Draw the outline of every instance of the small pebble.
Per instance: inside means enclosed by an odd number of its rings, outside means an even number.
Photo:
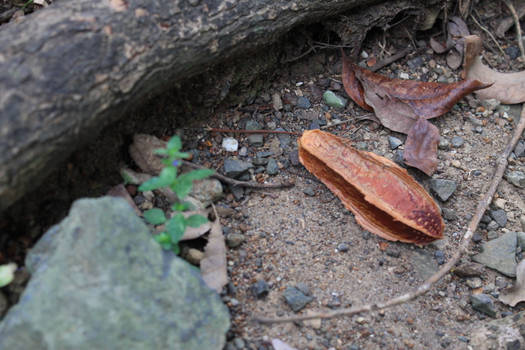
[[[507,215],[505,211],[506,210],[500,209],[496,210],[492,210],[490,211],[490,215],[497,223],[500,227],[505,227],[507,223]]]
[[[439,266],[445,263],[445,258],[444,254],[441,250],[437,250],[434,252],[434,256]]]
[[[268,162],[266,169],[267,174],[272,175],[277,175],[279,172],[279,167],[276,160],[272,158]]]
[[[450,141],[449,143],[448,139],[441,137],[439,141],[438,148],[442,150],[448,150],[450,147]]]
[[[474,310],[476,310],[484,314],[494,318],[497,316],[497,312],[493,302],[491,296],[484,294],[475,294],[470,296],[470,301]]]
[[[252,292],[255,297],[259,299],[266,297],[269,293],[269,287],[266,281],[262,280],[258,280],[258,281],[253,284],[252,283],[251,290]]]
[[[297,149],[296,149],[289,152],[288,156],[290,163],[294,166],[299,166],[300,164],[299,160],[298,151]]]
[[[461,147],[464,143],[464,139],[462,137],[458,136],[454,136],[451,141],[452,146],[456,148],[457,148]]]
[[[333,92],[329,90],[323,94],[323,99],[326,104],[327,105],[334,108],[338,108],[341,109],[345,107],[347,103],[347,100],[339,96]]]
[[[247,147],[243,147],[239,150],[238,155],[243,157],[247,155]]]
[[[298,289],[294,287],[287,287],[283,294],[285,301],[290,307],[294,312],[297,312],[304,308],[308,303],[314,300],[314,298],[310,296],[304,294]]]
[[[472,237],[473,242],[476,243],[480,243],[482,240],[482,236],[478,233],[474,233]]]
[[[512,172],[508,172],[505,176],[506,180],[515,186],[521,188],[525,188],[525,173],[521,171],[510,171]]]
[[[245,240],[245,239],[244,235],[237,233],[231,233],[226,236],[226,244],[231,248],[236,248],[240,246]]]
[[[303,189],[303,193],[309,196],[315,196],[315,190],[311,187],[305,187],[307,188]]]
[[[346,243],[341,243],[337,245],[337,250],[341,252],[347,252],[349,249],[349,245]]]
[[[474,277],[472,278],[468,278],[466,282],[467,286],[472,289],[476,289],[481,287],[482,285],[482,280],[478,277]]]
[[[399,139],[395,137],[391,136],[389,136],[388,139],[389,145],[391,150],[395,150],[396,149],[401,145],[404,143]]]
[[[204,258],[204,254],[203,252],[199,250],[194,248],[189,248],[185,256],[185,259],[190,263],[194,265],[198,266],[203,258]]]
[[[222,147],[228,152],[236,152],[238,149],[238,142],[236,139],[229,137],[227,137],[223,139],[222,143]]]
[[[311,104],[308,98],[304,96],[299,96],[301,97],[298,97],[296,105],[298,108],[307,109],[311,107]]]
[[[513,60],[514,60],[520,56],[520,51],[518,47],[514,45],[515,46],[510,46],[505,49],[504,50],[507,55],[509,55],[509,58]]]
[[[236,337],[235,339],[234,337],[233,343],[238,350],[242,350],[245,349],[245,341],[241,338]]]
[[[457,185],[455,181],[443,179],[431,179],[430,183],[430,187],[439,198],[439,199],[443,201],[447,201],[457,188]]]

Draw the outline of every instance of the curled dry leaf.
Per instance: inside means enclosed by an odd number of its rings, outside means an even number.
[[[319,130],[305,131],[299,141],[299,157],[302,164],[331,190],[355,216],[357,221],[363,228],[388,240],[422,244],[426,244],[438,239],[442,238],[444,227],[439,208],[432,198],[421,185],[408,175],[407,171],[388,159],[369,152],[360,151],[350,146],[349,141]]]
[[[493,85],[482,90],[476,92],[477,96],[482,99],[496,99],[505,104],[515,104],[525,102],[525,71],[510,73],[503,73],[495,71],[491,69],[482,63],[480,54],[482,47],[481,38],[475,35],[465,37],[465,48],[463,68],[463,77],[469,79],[476,79]]]
[[[372,108],[382,125],[394,131],[400,132],[408,135],[405,152],[412,156],[408,159],[409,165],[420,169],[428,175],[432,174],[437,166],[437,146],[436,139],[440,140],[436,128],[431,126],[427,119],[437,117],[447,112],[465,95],[475,90],[484,88],[488,86],[477,80],[465,80],[449,84],[445,83],[427,82],[389,78],[358,66],[351,62],[343,53],[343,82],[346,92],[357,104],[366,109]],[[414,130],[414,125],[418,121],[417,130]],[[417,134],[417,140],[410,139]]]
[[[219,294],[222,289],[228,282],[227,272],[226,249],[222,228],[219,221],[218,216],[212,224],[211,222],[211,228],[207,244],[204,251],[204,258],[200,261],[200,266],[202,277],[205,282],[210,288],[216,290]]]
[[[525,260],[522,260],[518,265],[516,269],[516,282],[514,286],[509,289],[507,293],[500,295],[499,300],[504,303],[513,307],[520,302],[525,301]]]

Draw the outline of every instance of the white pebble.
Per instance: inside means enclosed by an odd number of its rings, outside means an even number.
[[[402,72],[399,74],[399,77],[402,79],[409,79],[410,77],[408,73]]]
[[[229,137],[227,137],[223,139],[222,143],[222,147],[228,152],[236,152],[238,149],[238,142],[236,139]]]

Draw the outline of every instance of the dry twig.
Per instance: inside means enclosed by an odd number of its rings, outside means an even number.
[[[514,19],[514,21],[516,28],[516,32],[518,44],[521,54],[521,58],[525,63],[525,51],[522,38],[520,22],[519,21],[519,17],[511,1],[509,0],[504,0],[504,2],[509,9]]]
[[[470,16],[474,23],[480,27],[480,29],[481,29],[487,33],[494,43],[495,43],[499,50],[502,55],[502,57],[506,57],[506,55],[500,44],[498,42],[494,36],[488,29],[481,25],[479,21],[477,21],[477,20],[471,12]]]
[[[235,186],[259,189],[284,188],[293,187],[295,184],[292,182],[276,183],[264,184],[253,182],[236,180],[232,178],[225,176],[216,172],[210,176],[226,183]],[[206,168],[190,162],[188,161],[183,161],[183,164],[189,167],[196,169],[206,169]]]
[[[513,135],[497,161],[497,165],[494,175],[487,191],[483,197],[478,203],[475,213],[469,224],[460,244],[458,249],[450,260],[438,271],[412,292],[409,292],[381,303],[373,303],[355,307],[341,309],[333,311],[314,313],[308,315],[277,318],[256,317],[255,321],[265,324],[279,323],[300,321],[320,318],[325,319],[353,315],[365,312],[377,311],[408,302],[424,294],[456,265],[461,257],[468,249],[472,236],[476,230],[483,214],[491,202],[494,194],[502,178],[508,162],[507,160],[525,128],[525,107],[522,111],[520,121],[516,127]]]

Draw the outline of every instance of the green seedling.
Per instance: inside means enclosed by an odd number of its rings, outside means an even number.
[[[181,152],[182,144],[179,136],[174,136],[168,142],[165,148],[155,150],[155,154],[162,156],[164,158],[162,161],[165,166],[160,173],[159,176],[153,177],[139,186],[138,191],[149,191],[166,187],[174,191],[179,200],[172,205],[173,215],[168,219],[160,208],[153,208],[144,212],[144,219],[148,222],[154,225],[158,225],[165,224],[165,230],[159,234],[155,236],[155,240],[165,249],[174,251],[178,255],[180,251],[178,243],[183,236],[187,227],[198,227],[207,222],[207,218],[198,214],[185,217],[184,212],[190,210],[190,204],[184,201],[184,198],[191,192],[194,180],[198,180],[206,178],[215,172],[209,169],[200,169],[181,174],[178,174],[179,167],[182,163],[181,159],[187,159],[190,155],[189,153]]]

